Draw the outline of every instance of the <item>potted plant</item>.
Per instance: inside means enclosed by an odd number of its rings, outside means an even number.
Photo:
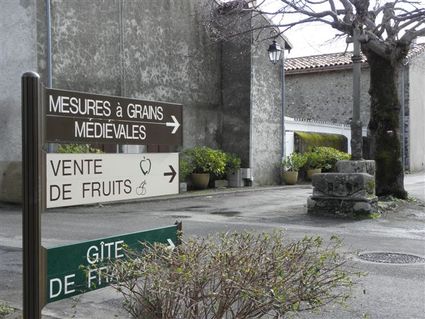
[[[225,155],[222,151],[216,150],[206,147],[195,147],[188,150],[185,153],[189,160],[192,170],[191,178],[193,186],[198,189],[207,189],[210,177],[210,174],[217,176],[223,175],[225,170],[226,163],[226,159]]]
[[[323,166],[323,160],[321,154],[317,152],[314,151],[305,153],[306,159],[305,170],[306,168],[307,178],[309,180],[311,180],[312,176],[316,174],[321,173],[321,170]]]
[[[241,165],[241,159],[235,154],[227,153],[226,156],[226,172],[227,178],[229,185],[229,187],[242,187],[243,185],[242,181],[242,177],[240,169]]]
[[[300,168],[304,166],[306,162],[306,157],[302,154],[294,152],[289,156],[286,157],[282,162],[282,170],[283,168],[282,178],[285,183],[286,184],[290,185],[294,185],[297,183],[298,177],[298,172]]]

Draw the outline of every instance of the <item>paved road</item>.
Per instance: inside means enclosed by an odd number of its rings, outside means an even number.
[[[414,173],[406,175],[405,182],[405,186],[408,191],[410,196],[417,198],[425,202],[425,190],[424,183],[425,177],[424,172],[417,172],[419,173]]]
[[[47,247],[168,225],[182,219],[186,235],[201,235],[229,230],[252,229],[256,231],[270,231],[274,229],[284,229],[290,239],[299,239],[306,235],[319,235],[328,238],[335,233],[344,239],[344,250],[355,256],[357,252],[370,251],[398,252],[425,256],[425,217],[424,206],[411,205],[397,212],[388,212],[378,220],[348,221],[313,217],[306,214],[305,202],[312,190],[309,186],[296,187],[280,187],[244,192],[213,194],[208,196],[133,203],[48,210],[42,217],[43,245]],[[352,266],[369,273],[356,288],[348,308],[330,307],[321,315],[305,314],[304,318],[364,318],[391,318],[422,319],[425,312],[425,273],[424,264],[397,265],[369,263],[354,259]],[[19,207],[3,206],[0,211],[0,299],[19,307],[21,303],[21,215]],[[120,299],[111,289],[107,288],[83,295],[77,300],[70,299],[50,304],[44,308],[43,314],[48,318],[128,318],[120,308]],[[423,199],[425,184],[424,174],[415,174],[406,177],[406,188],[416,196]]]

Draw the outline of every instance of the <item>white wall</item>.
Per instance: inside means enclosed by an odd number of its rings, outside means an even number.
[[[409,147],[410,169],[412,171],[419,171],[425,169],[425,91],[425,53],[413,59],[409,66],[409,136]]]
[[[294,131],[310,132],[319,133],[338,134],[343,135],[347,137],[348,143],[348,153],[352,154],[351,153],[351,129],[349,125],[329,123],[325,122],[303,120],[301,119],[296,119],[288,117],[285,117],[285,132],[286,142],[285,140],[286,147],[285,156],[289,155],[293,152],[294,148]],[[365,136],[367,135],[367,129],[363,127],[362,135]]]

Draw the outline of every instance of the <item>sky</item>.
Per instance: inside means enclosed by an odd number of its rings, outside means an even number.
[[[323,23],[317,22],[315,23],[300,25],[292,29],[285,32],[285,35],[294,47],[290,52],[284,55],[289,58],[312,55],[316,55],[328,53],[345,52],[347,45],[344,38],[335,39],[335,35],[338,34],[338,31]],[[265,7],[269,10],[275,10],[281,6],[280,1],[278,0],[267,0],[268,5]],[[417,41],[420,42],[425,42],[425,37],[423,37]],[[323,5],[325,10],[330,6],[326,3]],[[348,48],[348,51],[353,51],[351,43]],[[421,4],[425,5],[425,0],[418,0]],[[278,24],[280,20],[271,18]],[[381,0],[381,3],[389,2],[385,0]]]
[[[327,25],[320,23],[314,23],[316,24],[305,25],[301,25],[284,33],[294,48],[285,56],[288,58],[329,53],[341,52],[345,51],[347,45],[344,39],[335,39],[336,31]],[[352,45],[350,44],[348,51],[352,50]]]

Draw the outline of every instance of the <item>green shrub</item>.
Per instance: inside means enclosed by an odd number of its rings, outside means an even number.
[[[230,153],[226,153],[226,171],[231,170],[231,171],[238,170],[241,166],[241,159],[236,154]]]
[[[187,157],[186,157],[182,154],[179,158],[179,178],[180,182],[184,182],[186,181],[188,176],[192,173],[193,169],[190,162]]]
[[[215,150],[207,147],[196,147],[184,151],[184,155],[188,160],[193,173],[207,173],[212,174],[216,176],[221,176],[224,174],[226,166],[226,155],[223,151],[219,150]]]
[[[325,245],[320,237],[307,237],[295,242],[288,242],[282,232],[255,234],[248,232],[241,233],[228,233],[203,239],[190,239],[172,250],[164,244],[146,245],[143,255],[134,253],[126,259],[120,259],[113,262],[111,275],[114,280],[113,287],[124,296],[124,307],[133,318],[168,319],[182,318],[189,319],[217,319],[278,318],[287,313],[313,309],[334,302],[344,302],[349,296],[352,283],[351,274],[344,268],[345,258],[337,252],[340,246],[340,241],[334,237]]]
[[[313,152],[306,152],[308,153],[304,153],[304,154],[306,158],[306,162],[304,166],[305,171],[306,170],[315,169],[321,169],[325,165],[324,160],[319,153]]]
[[[327,172],[331,171],[335,171],[335,168],[337,161],[342,160],[349,160],[351,159],[351,155],[347,153],[343,152],[331,147],[314,147],[311,152],[318,154],[320,159],[322,171]]]
[[[5,318],[3,317],[14,312],[15,310],[11,307],[8,305],[4,303],[0,302],[0,318]]]
[[[306,161],[306,156],[303,154],[297,153],[295,152],[288,156],[282,161],[282,168],[286,171],[298,171],[305,165]]]
[[[102,151],[98,149],[90,147],[90,145],[88,144],[63,144],[58,147],[57,153],[102,153]]]

